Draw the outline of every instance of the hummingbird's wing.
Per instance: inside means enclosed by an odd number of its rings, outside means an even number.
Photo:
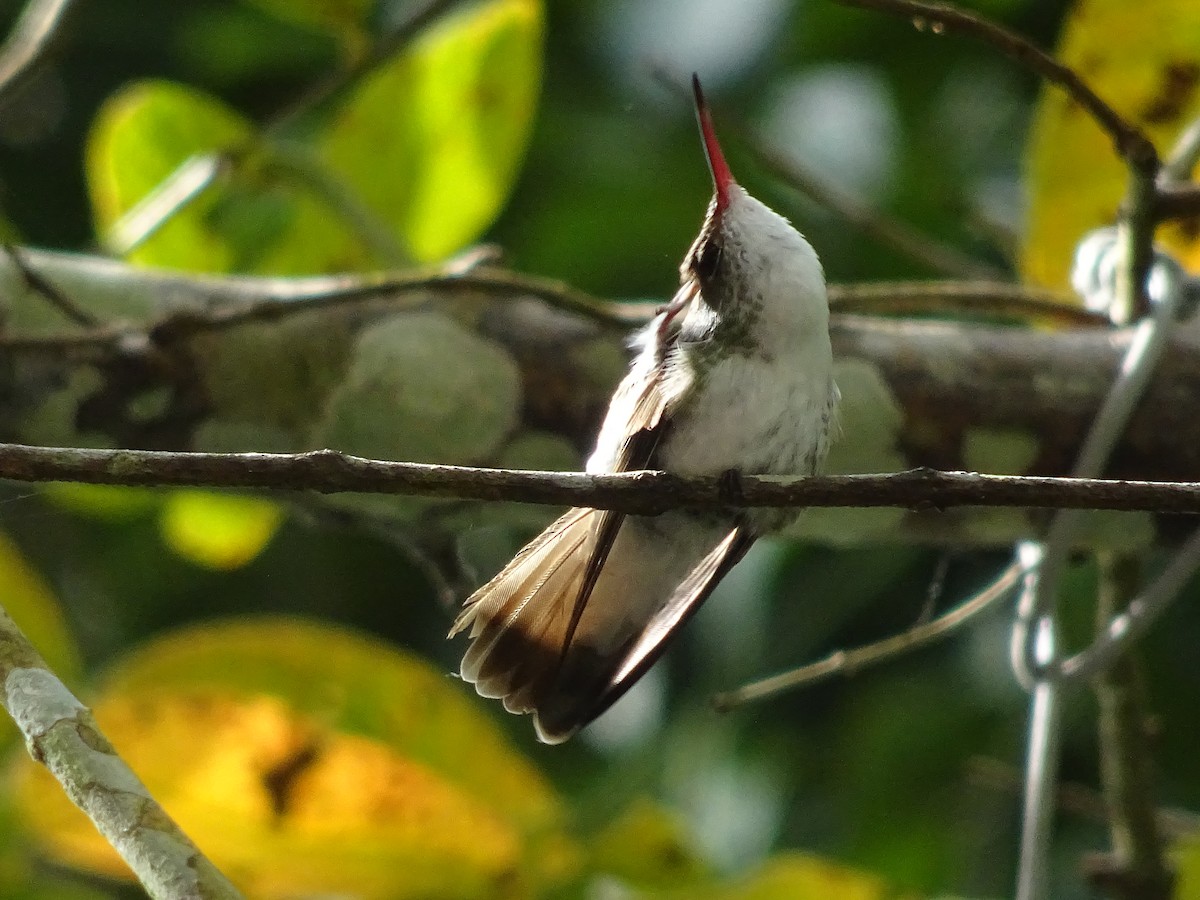
[[[460,672],[484,697],[503,698],[506,709],[519,713],[535,713],[539,736],[550,743],[564,740],[610,705],[661,655],[667,637],[706,597],[721,576],[739,559],[753,538],[741,529],[718,533],[693,558],[699,560],[694,569],[681,571],[652,598],[646,620],[610,622],[601,627],[615,643],[596,644],[594,631],[580,642],[575,636],[627,517],[621,512],[579,508],[569,511],[523,549],[497,576],[469,597],[450,634],[469,629],[473,642],[464,656]],[[652,467],[656,450],[670,426],[671,414],[690,389],[689,380],[668,369],[667,360],[678,334],[678,315],[696,295],[696,284],[687,283],[646,332],[646,345],[614,395],[597,445],[613,448],[598,464],[594,456],[589,471],[620,472]],[[616,576],[606,579],[602,606],[618,615],[628,602]],[[661,565],[657,558],[641,560],[627,536],[622,569]]]
[[[578,696],[574,703],[575,709],[564,716],[553,699],[539,712],[537,727],[544,740],[564,739],[600,715],[625,694],[663,654],[670,638],[700,607],[723,578],[744,556],[757,537],[748,527],[740,525],[731,530],[691,571],[628,646],[618,655],[619,666],[593,690],[593,697]]]
[[[719,582],[744,556],[755,540],[755,535],[742,524],[729,532],[723,540],[707,554],[679,586],[668,601],[649,622],[627,654],[621,667],[615,674],[598,702],[602,706],[596,715],[614,702],[657,661],[665,649],[667,638],[690,618],[705,601]]]

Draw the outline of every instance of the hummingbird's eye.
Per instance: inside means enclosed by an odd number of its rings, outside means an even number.
[[[693,270],[702,281],[707,281],[714,277],[721,261],[722,250],[719,244],[711,240],[705,243],[694,263]]]

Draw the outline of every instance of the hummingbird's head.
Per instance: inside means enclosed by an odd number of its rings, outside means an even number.
[[[734,179],[717,140],[710,113],[697,76],[692,75],[698,122],[715,190],[702,229],[681,265],[681,281],[698,286],[694,307],[705,307],[720,320],[737,324],[739,333],[750,327],[755,345],[766,348],[778,342],[795,342],[798,332],[809,333],[827,341],[828,311],[823,270],[813,247],[787,220],[747,193]]]

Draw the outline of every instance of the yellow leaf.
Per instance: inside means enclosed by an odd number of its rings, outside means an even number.
[[[475,239],[493,220],[512,187],[530,135],[540,86],[543,16],[541,0],[490,0],[446,15],[414,41],[410,48],[366,79],[338,111],[323,141],[328,163],[384,221],[392,224],[417,259],[439,260]]]
[[[711,879],[711,871],[697,853],[684,827],[671,811],[649,800],[640,800],[635,802],[599,833],[590,843],[592,869],[641,888],[677,888]]]
[[[877,877],[826,860],[800,853],[782,853],[768,860],[755,875],[729,888],[716,891],[711,900],[830,900],[894,900],[896,893]]]
[[[368,639],[336,628],[281,619],[266,618],[193,627],[159,640],[130,656],[112,673],[94,709],[101,726],[168,811],[226,873],[253,896],[269,898],[321,894],[382,898],[529,896],[572,875],[579,855],[563,832],[563,811],[550,787],[452,681],[421,662]],[[123,875],[123,866],[38,767],[30,763],[22,767],[19,797],[22,813],[46,854],[66,864],[109,875]]]
[[[249,496],[211,493],[203,491],[182,490],[172,493],[165,503],[160,524],[164,540],[176,552],[199,565],[221,570],[239,569],[254,559],[270,541],[283,519],[282,509],[271,501]]]
[[[7,537],[0,533],[0,604],[9,614],[59,677],[71,682],[77,678],[81,669],[79,654],[56,598],[50,588]],[[0,716],[4,723],[4,738],[9,737],[7,716]]]
[[[1073,9],[1058,50],[1059,58],[1080,72],[1104,100],[1144,128],[1164,154],[1184,125],[1200,115],[1200,5],[1192,0],[1081,0]],[[1029,216],[1021,257],[1021,268],[1026,279],[1052,287],[1066,286],[1076,243],[1089,230],[1113,222],[1126,185],[1125,169],[1115,153],[1110,140],[1078,105],[1057,88],[1045,86],[1037,111],[1025,160]],[[1200,229],[1195,221],[1160,231],[1162,242],[1176,251],[1186,267],[1200,268]]]

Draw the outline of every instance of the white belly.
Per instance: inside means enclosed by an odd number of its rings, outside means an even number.
[[[673,420],[672,430],[662,450],[663,468],[681,474],[717,474],[733,468],[744,474],[811,474],[824,462],[836,393],[829,367],[746,356],[732,355],[709,370]]]

